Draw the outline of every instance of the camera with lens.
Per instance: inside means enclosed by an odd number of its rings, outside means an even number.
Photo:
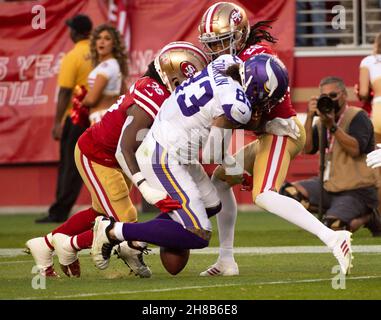
[[[317,103],[317,108],[321,114],[329,114],[335,107],[336,101],[332,100],[328,95],[324,94],[323,94],[318,98]]]

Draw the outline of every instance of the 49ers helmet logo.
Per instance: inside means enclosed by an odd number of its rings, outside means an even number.
[[[191,63],[187,61],[183,61],[180,65],[181,72],[188,78],[193,77],[197,70],[195,66]]]
[[[233,11],[232,9],[230,16],[230,20],[233,21],[234,25],[236,25],[236,26],[240,24],[242,20],[243,19],[241,14],[239,10],[235,9]]]

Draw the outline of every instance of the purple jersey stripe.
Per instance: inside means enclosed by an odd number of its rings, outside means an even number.
[[[163,153],[163,149],[160,144],[156,143],[155,151],[152,157],[152,163],[153,169],[157,177],[164,187],[168,193],[173,199],[177,200],[184,206],[183,200],[172,184],[169,180],[167,176],[162,167],[160,160]],[[164,165],[169,174],[171,178],[186,200],[185,208],[191,213],[194,220],[196,221],[197,225],[194,224],[188,214],[184,209],[178,209],[176,210],[179,214],[184,222],[185,226],[200,228],[202,227],[197,217],[194,213],[189,206],[190,201],[187,195],[174,177],[169,168],[168,163],[168,155],[166,155]]]

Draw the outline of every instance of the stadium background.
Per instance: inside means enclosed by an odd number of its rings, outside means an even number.
[[[2,212],[20,211],[20,207],[31,208],[46,207],[54,200],[58,155],[58,144],[51,139],[51,130],[55,108],[57,90],[56,79],[60,59],[72,46],[68,31],[63,21],[78,13],[88,14],[96,25],[110,20],[125,31],[129,49],[129,85],[142,74],[159,49],[168,42],[178,40],[190,41],[198,45],[197,28],[203,12],[212,4],[219,1],[199,0],[128,0],[124,1],[90,0],[70,0],[62,1],[46,0],[43,1],[0,2],[0,207]],[[318,52],[300,52],[295,49],[295,2],[286,0],[268,1],[236,0],[235,2],[246,9],[251,24],[260,20],[275,19],[271,33],[279,39],[276,49],[290,71],[292,101],[302,120],[308,98],[318,92],[317,86],[321,78],[331,74],[342,77],[349,88],[351,104],[359,105],[353,93],[353,87],[358,77],[358,66],[362,57],[370,53],[370,49],[359,51],[344,50],[333,50]],[[291,163],[288,180],[293,180],[317,174],[317,158],[313,156],[300,156]],[[33,23],[42,23],[34,19],[39,13],[38,5],[44,6],[46,18],[46,29],[33,29]],[[238,203],[243,204],[251,204],[251,198],[248,192],[236,192]],[[84,187],[77,204],[86,204],[91,201]],[[133,200],[140,202],[141,198],[136,191],[132,195]],[[253,138],[247,135],[248,140]]]

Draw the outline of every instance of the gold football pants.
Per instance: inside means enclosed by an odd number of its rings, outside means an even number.
[[[104,166],[90,160],[82,153],[76,144],[75,153],[75,161],[79,172],[85,184],[91,195],[93,209],[102,214],[115,218],[116,221],[127,222],[137,222],[137,212],[135,207],[132,203],[129,195],[132,184],[120,168],[112,168]]]

